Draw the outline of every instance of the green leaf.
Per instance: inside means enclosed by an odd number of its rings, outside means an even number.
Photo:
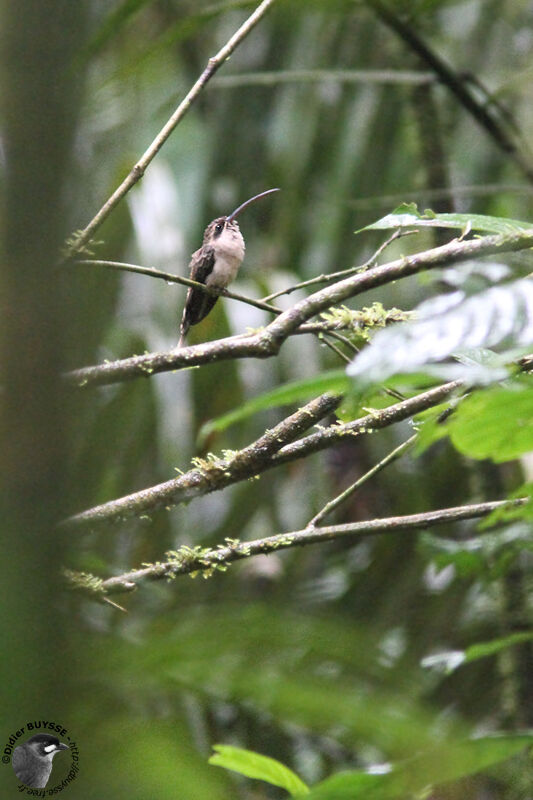
[[[443,403],[426,410],[415,416],[413,420],[418,434],[413,453],[417,456],[421,454],[436,442],[448,436],[446,428],[441,421],[441,416],[449,407],[450,403]]]
[[[361,386],[384,381],[392,375],[422,371],[448,379],[458,378],[471,383],[487,383],[504,378],[507,374],[502,362],[516,355],[516,348],[528,346],[533,342],[533,281],[525,279],[501,286],[492,287],[469,298],[459,291],[437,297],[422,304],[416,309],[416,321],[393,326],[377,332],[370,345],[357,355],[346,370]],[[484,351],[497,345],[507,349],[505,355],[495,356]],[[463,363],[441,363],[457,353]]]
[[[211,765],[220,766],[237,772],[247,777],[262,780],[279,787],[286,789],[293,798],[309,794],[309,789],[295,773],[279,761],[252,751],[226,745],[214,745],[213,749],[217,752],[208,760]]]
[[[299,381],[291,382],[246,402],[227,414],[205,423],[201,428],[199,436],[200,441],[205,441],[211,433],[223,431],[231,425],[241,421],[260,411],[265,410],[306,400],[311,397],[329,391],[336,394],[341,394],[349,390],[350,384],[343,370],[331,370],[321,375]]]
[[[513,522],[517,520],[533,521],[533,482],[526,482],[509,495],[509,499],[525,498],[526,502],[522,505],[503,507],[496,510],[478,524],[481,531],[503,522],[506,523]]]
[[[308,800],[379,800],[394,797],[387,785],[386,776],[358,771],[351,772],[340,772],[313,787],[308,796]]]
[[[514,459],[533,449],[533,393],[531,385],[531,378],[527,378],[523,383],[516,382],[512,388],[495,387],[489,390],[472,394],[461,403],[450,418],[446,425],[453,444],[462,454],[479,459],[489,458],[498,463]]]
[[[463,650],[452,651],[448,651],[437,653],[422,659],[421,664],[423,667],[435,669],[438,671],[444,671],[447,675],[453,672],[460,666],[484,658],[492,656],[503,650],[521,643],[533,640],[533,631],[531,632],[520,632],[486,642],[477,643]]]
[[[393,228],[412,227],[452,228],[466,231],[470,230],[487,233],[508,233],[532,229],[533,223],[506,218],[475,214],[447,213],[438,214],[428,209],[421,213],[415,203],[403,203],[386,216],[367,226],[357,231],[389,229]]]
[[[490,641],[478,643],[469,647],[464,651],[465,655],[465,663],[467,663],[493,655],[512,646],[533,640],[533,631],[529,632],[520,632],[496,639]]]
[[[459,741],[452,745],[444,743],[440,746],[400,763],[393,767],[385,766],[381,775],[356,772],[340,773],[329,778],[312,788],[307,800],[394,800],[428,791],[431,787],[459,779],[479,772],[518,753],[527,746],[533,744],[533,734],[499,734],[476,739]]]

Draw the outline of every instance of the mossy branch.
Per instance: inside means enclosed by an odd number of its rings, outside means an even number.
[[[282,464],[291,462],[327,448],[341,441],[346,437],[363,435],[399,422],[442,402],[461,387],[460,381],[453,381],[377,411],[345,424],[338,423],[293,441],[302,433],[337,408],[342,398],[327,393],[312,401],[270,430],[249,446],[227,457],[203,462],[177,478],[92,508],[75,515],[64,521],[63,526],[73,530],[93,528],[103,523],[125,520],[130,517],[147,514],[161,508],[168,508],[253,477]]]
[[[485,502],[484,503],[448,508],[422,513],[332,526],[316,527],[311,525],[304,529],[270,536],[247,542],[230,539],[214,548],[190,547],[186,546],[166,553],[167,561],[144,565],[140,568],[102,581],[97,578],[97,596],[132,592],[142,581],[171,580],[180,575],[202,575],[207,578],[218,571],[224,571],[234,562],[261,554],[269,554],[290,548],[328,542],[349,536],[371,536],[385,534],[394,534],[429,528],[454,522],[485,517],[494,511],[506,507],[525,504],[525,499]],[[75,572],[71,580],[76,581]]]

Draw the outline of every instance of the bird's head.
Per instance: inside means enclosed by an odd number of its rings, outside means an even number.
[[[241,237],[239,226],[236,220],[223,216],[212,221],[207,227],[204,233],[203,242],[204,245],[215,245],[222,240],[229,239],[236,237]]]
[[[68,750],[69,746],[60,742],[58,738],[50,734],[40,733],[42,734],[37,734],[30,738],[25,744],[36,756],[47,761],[51,761],[56,753],[63,750]]]
[[[240,230],[236,218],[241,211],[249,205],[259,199],[274,192],[280,191],[276,188],[262,192],[250,198],[235,209],[230,215],[217,218],[211,222],[205,230],[203,242],[204,245],[209,244],[214,245],[221,237],[228,238],[241,238]]]

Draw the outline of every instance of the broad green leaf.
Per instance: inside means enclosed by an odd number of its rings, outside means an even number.
[[[247,777],[262,780],[279,787],[286,789],[292,797],[299,797],[308,794],[309,789],[294,772],[277,760],[248,750],[226,745],[214,745],[213,749],[217,752],[208,760],[211,765],[220,766],[237,772]]]
[[[417,203],[403,203],[392,212],[384,217],[358,231],[407,227],[422,227],[453,228],[465,231],[471,230],[488,233],[508,233],[526,230],[533,228],[533,223],[529,222],[485,215],[453,213],[435,213],[428,208],[422,213],[418,210]]]
[[[502,379],[507,374],[500,359],[483,357],[483,351],[496,346],[506,348],[508,360],[516,354],[516,349],[533,344],[533,281],[526,279],[502,286],[492,287],[469,298],[459,291],[427,301],[417,308],[415,321],[393,326],[377,332],[370,346],[357,355],[347,369],[348,374],[362,385],[384,381],[392,375],[421,371],[451,379],[455,377],[478,384]],[[450,358],[457,353],[464,363],[436,365]]]
[[[327,779],[313,788],[308,796],[309,800],[390,800],[404,798],[427,791],[432,787],[478,773],[499,762],[508,759],[533,743],[533,734],[500,734],[476,739],[460,741],[453,745],[445,744],[389,768],[380,775],[357,772],[344,772]]]
[[[222,432],[231,425],[241,421],[260,411],[265,410],[306,400],[311,397],[328,391],[340,394],[346,392],[350,387],[350,383],[343,370],[333,370],[308,379],[288,383],[276,389],[258,396],[234,409],[233,411],[203,425],[200,432],[201,442],[214,432]]]
[[[533,388],[530,384],[531,379],[526,379],[523,383],[507,388],[495,387],[486,391],[473,393],[458,406],[446,425],[453,444],[463,454],[479,459],[489,458],[497,462],[512,460],[533,449]]]

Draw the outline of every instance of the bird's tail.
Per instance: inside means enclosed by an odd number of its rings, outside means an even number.
[[[190,325],[187,316],[187,306],[185,306],[182,317],[180,325],[180,336],[178,344],[178,348],[184,347],[185,343],[185,339],[189,329]]]

